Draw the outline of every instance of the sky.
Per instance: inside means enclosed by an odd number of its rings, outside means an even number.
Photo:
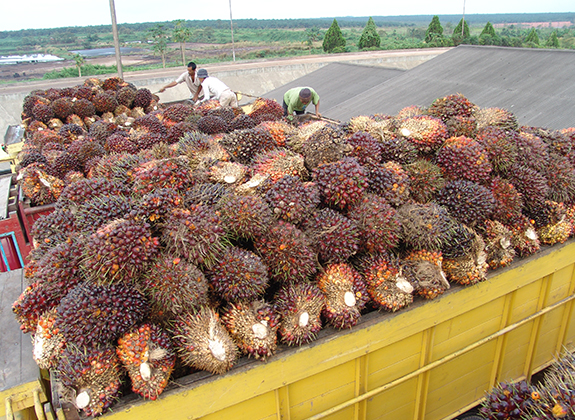
[[[230,2],[233,19],[285,19],[354,16],[438,15],[449,14],[462,14],[465,6],[465,14],[575,12],[575,0],[447,0],[439,2],[427,0],[315,0],[311,1],[245,0],[210,0],[206,1],[192,0],[114,0],[117,23],[160,22],[180,19],[193,20],[230,20]],[[2,0],[1,12],[0,31],[111,24],[110,0]]]

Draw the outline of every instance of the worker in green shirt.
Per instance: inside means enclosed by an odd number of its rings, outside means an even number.
[[[320,117],[319,108],[319,96],[314,89],[307,87],[297,87],[289,90],[284,94],[283,101],[284,116],[292,116],[295,111],[296,116],[304,114],[307,106],[311,101],[315,106],[315,112],[316,116]]]

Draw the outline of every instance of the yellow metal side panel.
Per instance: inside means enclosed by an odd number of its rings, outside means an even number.
[[[541,290],[541,279],[538,279],[537,281],[522,287],[515,291],[514,303],[510,319],[510,323],[514,323],[531,315],[537,311],[537,303],[539,298],[539,294]]]
[[[355,385],[355,362],[352,361],[328,370],[301,380],[289,386],[290,412],[294,419],[302,419],[332,407],[334,401],[344,401],[355,397],[354,393]]]
[[[415,378],[398,385],[373,397],[368,400],[367,409],[367,415],[366,420],[393,419],[412,419],[414,416],[414,402],[416,398],[417,383],[417,379]]]
[[[497,379],[498,382],[507,380],[511,378],[519,378],[523,373],[527,355],[530,335],[533,326],[533,322],[530,322],[508,333],[505,351],[502,357],[501,375]]]
[[[549,295],[546,304],[551,304],[559,301],[569,295],[569,291],[570,289],[573,276],[573,266],[569,266],[555,272],[552,277],[550,287]]]
[[[537,340],[537,345],[535,354],[533,360],[533,367],[545,366],[549,360],[549,355],[555,355],[559,338],[561,323],[565,309],[564,307],[560,307],[542,316],[539,336]]]
[[[270,392],[240,403],[209,415],[201,418],[203,420],[276,420],[278,417],[276,408],[277,408],[274,392]],[[183,418],[194,418],[193,410]]]

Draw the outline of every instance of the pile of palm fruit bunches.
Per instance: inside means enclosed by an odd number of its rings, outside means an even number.
[[[32,234],[35,247],[23,272],[29,285],[12,307],[23,331],[32,333],[36,363],[55,372],[73,402],[89,416],[105,412],[128,386],[146,399],[158,398],[170,379],[199,369],[218,374],[228,371],[242,355],[264,360],[273,356],[279,346],[299,346],[313,341],[321,328],[350,329],[368,312],[376,310],[395,312],[410,305],[414,299],[435,299],[455,284],[473,285],[486,279],[487,272],[509,264],[514,258],[534,254],[541,246],[565,242],[575,231],[575,127],[558,131],[519,125],[514,114],[500,108],[480,108],[458,93],[437,99],[427,107],[409,106],[395,115],[358,116],[341,123],[323,120],[287,121],[278,102],[259,97],[249,110],[219,106],[219,102],[161,105],[150,91],[114,78],[88,79],[80,86],[31,92],[23,102],[25,145],[19,157],[19,186],[34,205],[54,203],[54,211],[33,223]]]

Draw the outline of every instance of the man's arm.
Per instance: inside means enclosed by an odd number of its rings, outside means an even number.
[[[178,83],[175,81],[174,81],[170,83],[159,90],[158,92],[162,93],[163,92],[168,88],[170,88],[176,86]]]
[[[193,101],[195,102],[197,101],[200,94],[202,90],[202,86],[201,83],[196,91],[196,92],[193,97]]]
[[[316,116],[321,117],[321,114],[319,112],[319,99],[315,105],[315,112]]]

